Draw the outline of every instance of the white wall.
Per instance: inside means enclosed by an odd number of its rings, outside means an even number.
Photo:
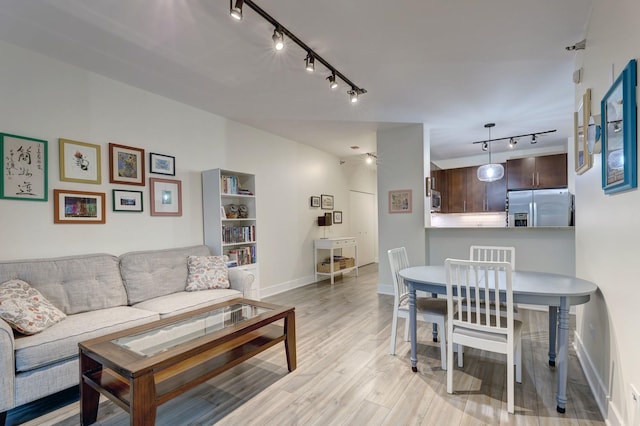
[[[601,154],[594,156],[594,167],[584,174],[576,177],[576,250],[576,271],[579,276],[597,282],[599,291],[589,304],[578,310],[578,349],[597,396],[611,424],[640,424],[640,403],[632,403],[630,384],[640,387],[640,340],[638,336],[638,301],[640,297],[640,286],[638,282],[638,271],[640,223],[637,213],[640,209],[640,193],[637,189],[615,195],[605,196],[601,188]],[[600,101],[612,83],[612,76],[617,77],[630,59],[640,58],[640,29],[638,22],[640,3],[636,0],[595,0],[586,35],[587,44],[585,50],[577,53],[575,69],[584,68],[584,81],[576,87],[576,106],[587,87],[592,89],[592,114],[600,115]]]
[[[428,166],[425,172],[425,164],[429,166],[429,136],[422,124],[414,124],[387,130],[379,131],[377,135],[378,169],[378,181],[379,265],[378,292],[393,294],[392,280],[388,262],[387,251],[392,248],[403,246],[407,248],[410,264],[424,264],[427,257],[425,242],[425,198],[424,194],[425,178],[429,173]],[[399,213],[389,214],[388,209],[388,190],[412,189],[412,213]]]
[[[265,296],[313,281],[313,262],[312,239],[323,237],[323,230],[315,224],[321,209],[309,207],[309,196],[324,194],[334,195],[336,209],[349,210],[348,177],[335,156],[120,83],[5,43],[0,43],[0,92],[4,101],[0,104],[0,132],[47,140],[49,151],[49,202],[32,202],[0,199],[0,236],[0,260],[71,255],[84,253],[103,252],[117,255],[130,251],[184,246],[203,243],[201,188],[201,171],[218,167],[256,174],[261,295]],[[108,142],[114,142],[176,157],[176,179],[182,180],[183,202],[182,217],[150,217],[148,187],[108,184]],[[53,225],[53,188],[102,192],[107,194],[106,224]],[[59,181],[58,137],[101,145],[102,149],[102,184],[96,185]],[[115,213],[111,211],[111,190],[118,188],[144,191],[144,213]],[[344,223],[343,228],[331,227],[330,236],[339,236],[350,224]]]

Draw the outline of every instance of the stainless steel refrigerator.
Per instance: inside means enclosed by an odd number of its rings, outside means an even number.
[[[573,200],[573,195],[566,189],[542,189],[540,190],[528,190],[508,191],[507,196],[507,225],[511,227],[572,226]]]

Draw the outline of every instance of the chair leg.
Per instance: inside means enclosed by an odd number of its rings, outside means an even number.
[[[397,332],[397,324],[398,320],[397,313],[394,309],[394,315],[392,321],[391,334],[390,353],[391,355],[395,355],[396,338]]]
[[[453,392],[453,355],[454,357],[453,350],[453,343],[451,337],[447,339],[447,367],[446,371],[447,379],[447,392],[452,395]]]
[[[440,339],[441,362],[441,366],[443,370],[447,370],[447,346],[445,336],[446,332],[443,330],[447,330],[445,328],[444,318],[442,321],[437,323],[438,329],[439,327]]]
[[[463,359],[464,347],[465,346],[458,344],[458,366],[459,368],[463,368]]]
[[[514,361],[514,357],[513,352],[507,353],[507,398],[508,412],[512,414],[514,413],[514,367],[513,369]]]
[[[516,382],[522,383],[522,347],[521,336],[516,336],[517,340],[516,339],[515,356],[515,366],[516,370],[515,377]]]

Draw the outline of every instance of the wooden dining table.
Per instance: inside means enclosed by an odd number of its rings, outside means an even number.
[[[596,292],[598,288],[595,283],[572,276],[541,272],[521,271],[513,271],[512,278],[512,283],[514,302],[531,305],[547,306],[549,314],[549,365],[557,368],[557,412],[565,413],[567,400],[569,315],[570,306],[588,303],[592,294]],[[409,294],[411,350],[411,367],[413,371],[417,371],[416,308],[416,291],[424,291],[433,295],[446,294],[446,278],[445,267],[440,265],[433,266],[417,266],[403,269],[399,273],[409,286]],[[556,357],[556,337],[558,350]]]

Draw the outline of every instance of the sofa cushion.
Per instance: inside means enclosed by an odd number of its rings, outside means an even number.
[[[211,305],[235,298],[242,297],[241,291],[230,289],[213,289],[211,290],[204,290],[196,292],[191,292],[183,291],[169,295],[159,297],[139,303],[133,306],[137,308],[157,312],[161,318],[166,318],[199,308]]]
[[[120,255],[120,267],[130,306],[146,300],[178,292],[184,291],[187,279],[187,257],[191,255],[198,256],[211,255],[207,246],[196,246],[172,249],[132,252]]]
[[[62,360],[78,356],[78,343],[99,336],[150,322],[159,319],[158,313],[122,306],[70,315],[64,320],[35,335],[17,337],[15,341],[15,353],[16,371],[21,372],[27,371],[58,362]]]
[[[230,287],[227,264],[228,258],[225,254],[225,256],[188,256],[187,260],[188,272],[186,291],[194,291],[212,289],[222,289]]]
[[[43,296],[67,315],[81,312],[126,305],[127,301],[125,289],[123,285],[118,264],[118,257],[106,254],[92,254],[46,259],[20,260],[0,262],[0,283],[13,279],[21,279],[41,292]]]
[[[33,288],[27,283],[21,280],[14,279],[0,284],[0,317],[12,326],[16,330],[22,334],[29,335],[40,332],[65,318],[65,314],[49,302],[37,289]]]

